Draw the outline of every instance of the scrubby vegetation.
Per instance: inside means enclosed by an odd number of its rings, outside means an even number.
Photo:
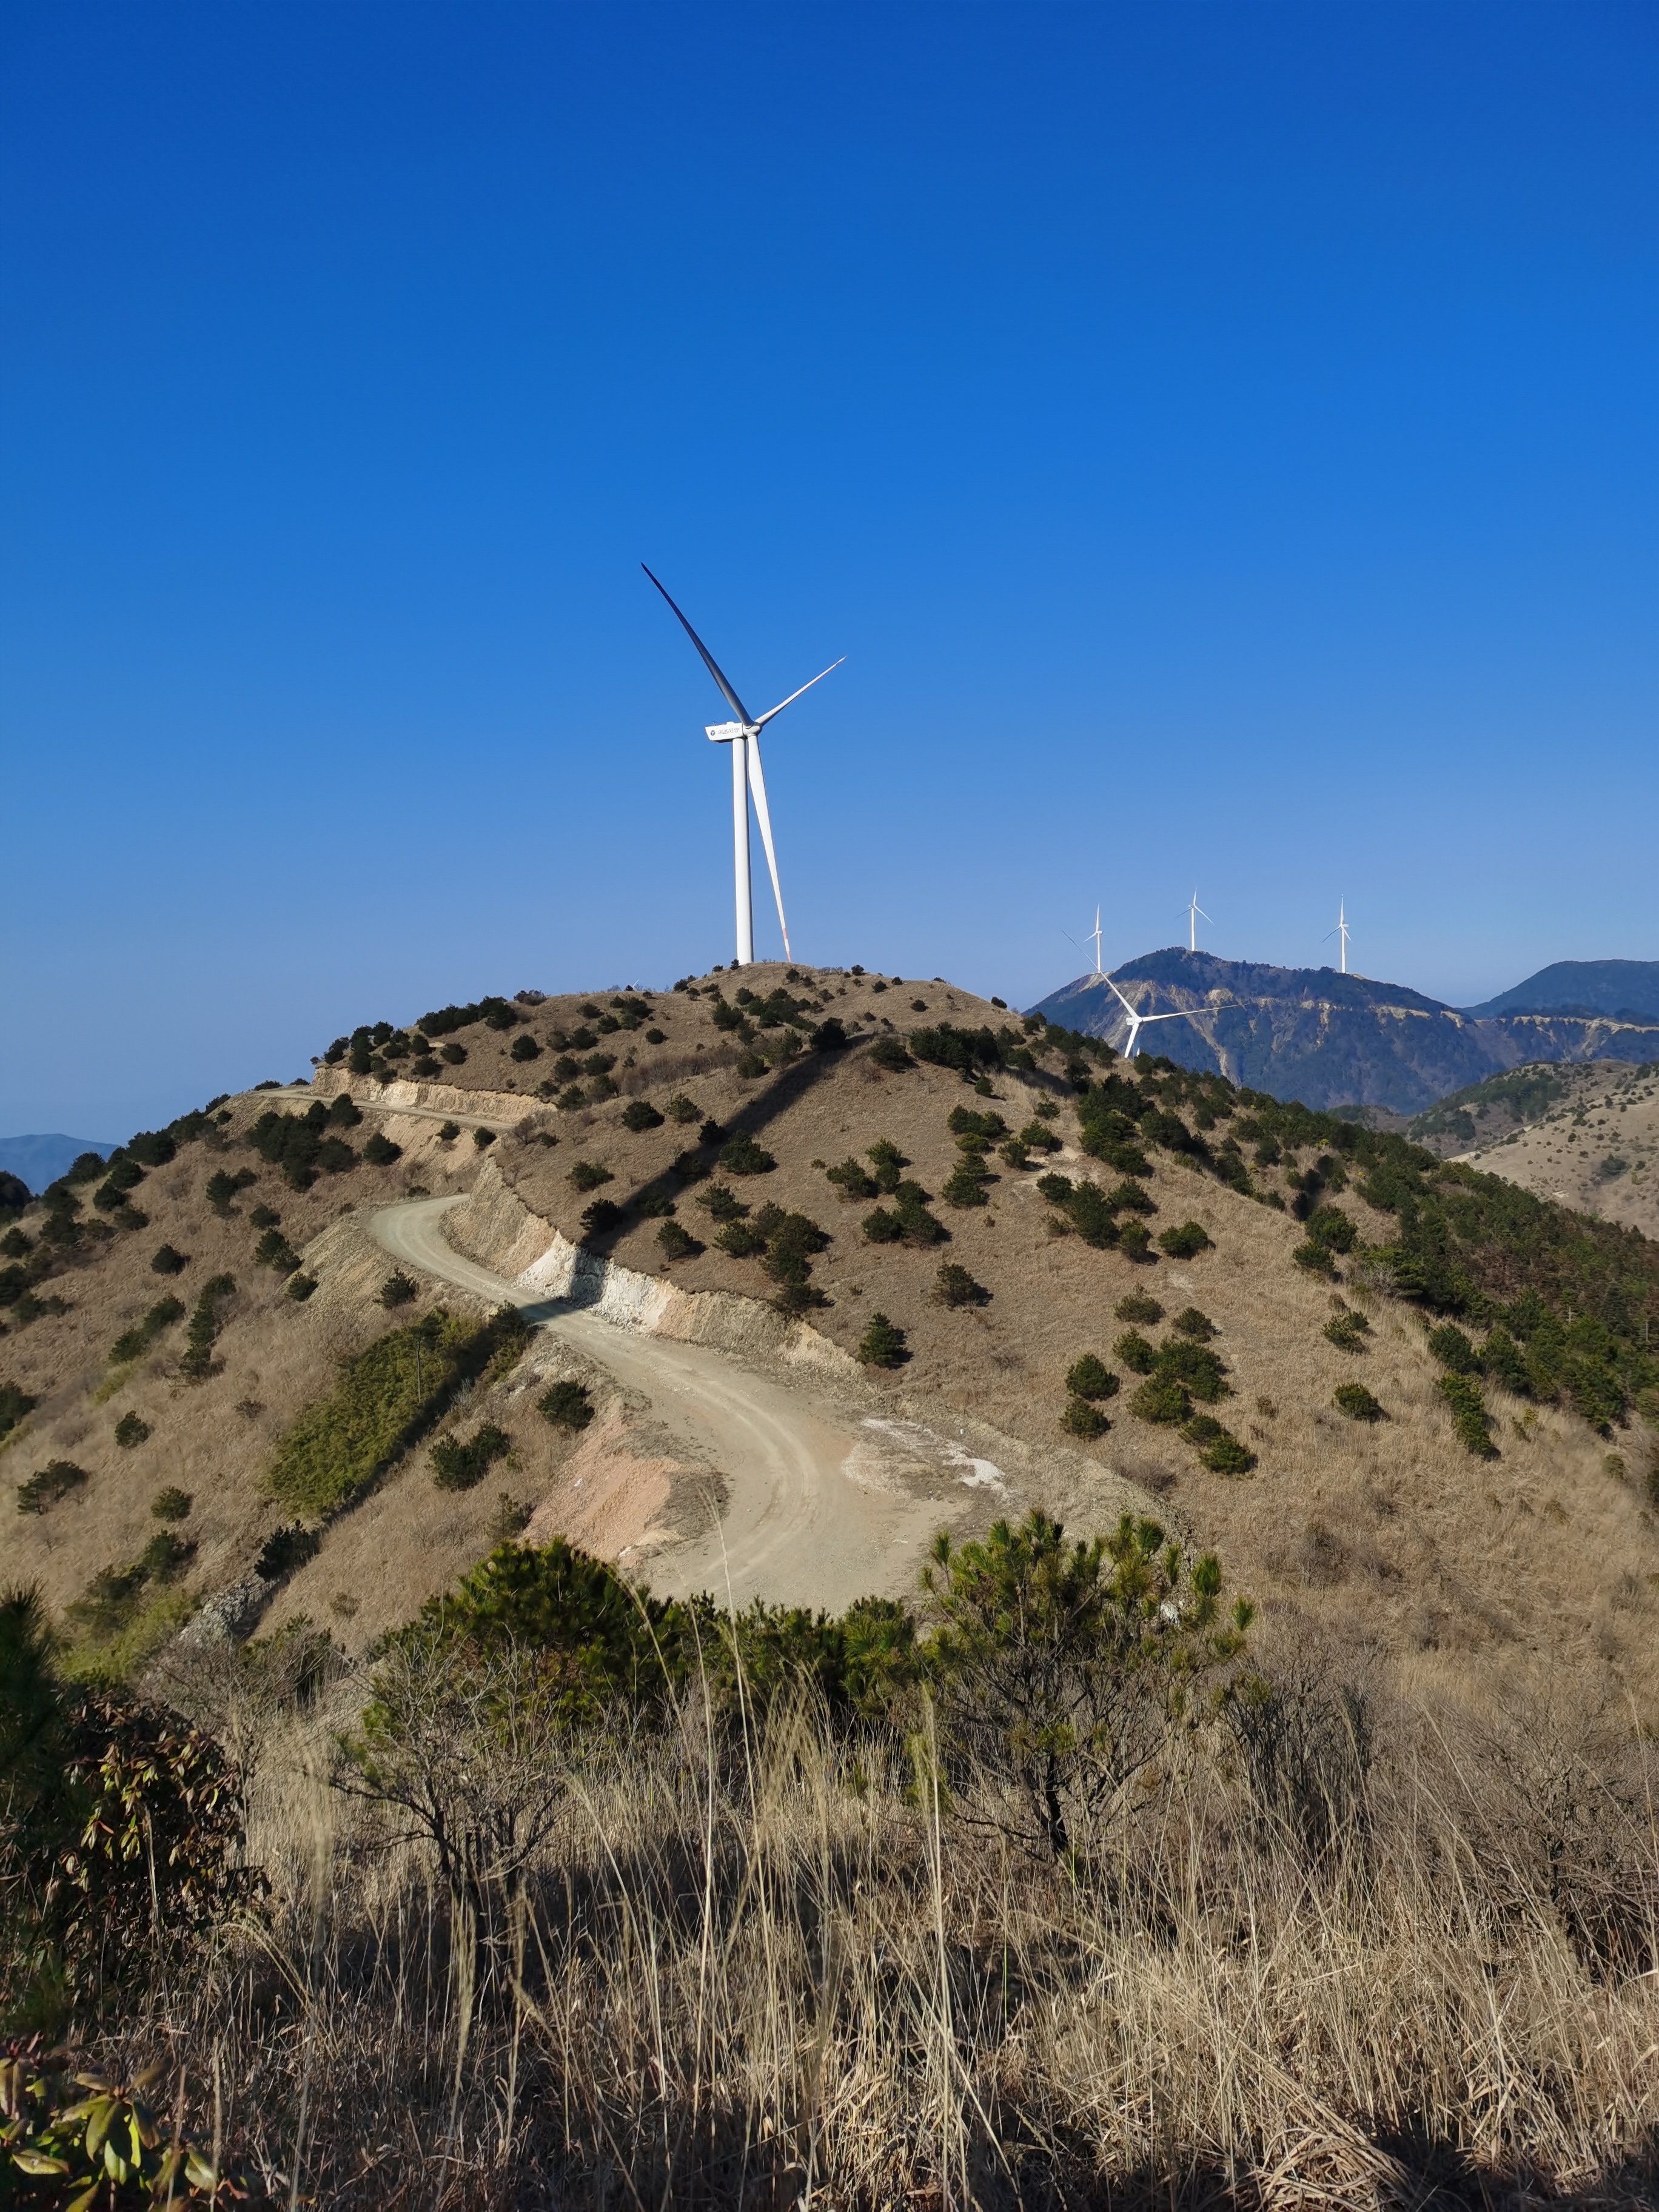
[[[228,1273],[222,1273],[211,1278],[203,1289],[191,1312],[186,1333],[186,1348],[179,1361],[180,1372],[194,1382],[204,1379],[211,1370],[213,1346],[221,1326],[220,1306],[236,1291],[234,1280]]]
[[[550,1423],[578,1431],[586,1427],[595,1416],[587,1386],[577,1381],[568,1379],[554,1382],[538,1400],[538,1409]]]
[[[186,1309],[180,1299],[168,1295],[150,1307],[141,1322],[122,1334],[112,1346],[110,1357],[113,1363],[123,1364],[142,1358],[166,1328],[184,1316]]]
[[[471,1437],[464,1441],[456,1436],[440,1437],[433,1445],[431,1454],[434,1485],[442,1490],[467,1491],[476,1487],[494,1464],[511,1451],[511,1438],[496,1424],[483,1423]]]
[[[61,1457],[52,1462],[15,1486],[18,1511],[36,1516],[44,1514],[64,1497],[86,1485],[89,1478],[84,1469]]]
[[[857,1358],[865,1364],[879,1368],[891,1369],[902,1364],[909,1356],[906,1345],[906,1332],[893,1323],[884,1313],[877,1310],[872,1316],[857,1350]]]

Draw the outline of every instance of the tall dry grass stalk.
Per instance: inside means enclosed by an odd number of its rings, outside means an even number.
[[[1659,2021],[1654,1838],[1637,1790],[1608,1790],[1588,1768],[1574,1802],[1539,1803],[1522,1752],[1538,1729],[1451,1742],[1429,1714],[1401,1713],[1364,1788],[1312,1804],[1266,1790],[1224,1745],[1174,1765],[1079,1865],[1039,1865],[990,1830],[967,1830],[932,1784],[939,1761],[835,1737],[808,1705],[780,1708],[728,1758],[700,1713],[668,1735],[595,1748],[569,1765],[558,1819],[521,1893],[486,1942],[460,1924],[418,1846],[389,1844],[373,1809],[329,1790],[321,1769],[338,1712],[287,1728],[258,1766],[249,1850],[272,1878],[269,1928],[231,1943],[190,1994],[161,2002],[140,2033],[222,2094],[226,2148],[289,2203],[363,2205],[1021,2205],[1129,2203],[1374,2206],[1557,2195],[1594,2203],[1652,2203],[1659,2173]]]

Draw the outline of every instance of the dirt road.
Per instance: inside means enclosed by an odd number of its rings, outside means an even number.
[[[723,1478],[727,1502],[718,1524],[657,1553],[648,1563],[651,1584],[668,1595],[709,1589],[742,1603],[753,1596],[838,1611],[861,1595],[911,1593],[928,1543],[942,1521],[982,1520],[986,1505],[1008,1502],[1002,1469],[916,1423],[877,1419],[764,1374],[727,1353],[623,1329],[560,1301],[531,1303],[510,1282],[456,1252],[442,1234],[442,1217],[459,1196],[414,1200],[378,1210],[367,1224],[377,1243],[403,1263],[495,1303],[509,1300],[650,1401],[652,1418],[680,1445],[689,1463],[715,1468]]]

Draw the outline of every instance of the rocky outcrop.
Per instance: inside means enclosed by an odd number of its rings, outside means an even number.
[[[507,1183],[495,1160],[487,1160],[470,1195],[444,1216],[444,1236],[458,1252],[509,1279],[526,1297],[580,1307],[621,1328],[848,1376],[861,1373],[855,1360],[803,1322],[788,1319],[759,1301],[726,1291],[686,1291],[668,1281],[591,1255],[527,1207]]]

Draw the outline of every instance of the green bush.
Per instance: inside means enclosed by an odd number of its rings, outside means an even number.
[[[278,1225],[281,1220],[281,1214],[266,1205],[262,1204],[253,1208],[249,1217],[251,1224],[257,1229],[266,1230]]]
[[[1061,1149],[1063,1140],[1042,1120],[1034,1120],[1018,1133],[1018,1141],[1029,1149],[1052,1152]]]
[[[448,1491],[467,1491],[476,1487],[496,1461],[506,1456],[511,1449],[510,1437],[497,1425],[483,1424],[471,1437],[465,1442],[454,1437],[439,1438],[433,1445],[431,1455],[435,1486]]]
[[[887,1072],[898,1073],[905,1071],[916,1065],[902,1038],[896,1035],[879,1036],[871,1048],[869,1057],[873,1065]]]
[[[1492,1437],[1494,1419],[1486,1409],[1480,1384],[1468,1374],[1452,1372],[1441,1375],[1437,1386],[1452,1412],[1455,1432],[1470,1454],[1486,1460],[1499,1456]]]
[[[118,1447],[124,1449],[135,1448],[147,1440],[152,1432],[149,1425],[136,1412],[129,1411],[121,1417],[115,1425],[114,1440]]]
[[[715,1221],[722,1223],[740,1219],[747,1216],[750,1209],[727,1185],[712,1182],[708,1188],[698,1194],[697,1203],[707,1209]]]
[[[362,1113],[349,1093],[343,1092],[334,1097],[328,1104],[326,1120],[330,1128],[347,1128],[360,1126],[364,1117]]]
[[[755,1223],[743,1219],[730,1219],[718,1231],[714,1240],[717,1246],[729,1255],[737,1258],[757,1256],[765,1250],[766,1240],[764,1233]]]
[[[877,1244],[896,1243],[903,1241],[904,1228],[896,1212],[884,1208],[876,1208],[862,1222],[862,1233],[867,1240]]]
[[[893,1194],[897,1191],[904,1168],[910,1164],[896,1146],[890,1139],[879,1138],[866,1152],[866,1157],[872,1164],[876,1190],[882,1194]]]
[[[253,1255],[255,1265],[273,1267],[284,1277],[293,1273],[300,1265],[299,1255],[294,1252],[280,1229],[270,1228],[258,1240]]]
[[[1162,1231],[1157,1240],[1161,1249],[1170,1257],[1183,1260],[1190,1259],[1211,1247],[1212,1240],[1200,1224],[1190,1220],[1182,1224]]]
[[[872,1314],[857,1350],[857,1358],[865,1364],[886,1369],[895,1369],[910,1358],[906,1344],[906,1331],[893,1323],[884,1313],[878,1310]]]
[[[948,1263],[940,1267],[937,1275],[933,1295],[935,1302],[951,1309],[981,1305],[988,1302],[991,1293],[973,1277],[967,1268],[954,1263]]]
[[[1124,1256],[1135,1262],[1144,1261],[1149,1253],[1152,1243],[1151,1232],[1141,1221],[1133,1220],[1121,1226],[1117,1241],[1118,1249]]]
[[[1387,1418],[1385,1408],[1365,1387],[1357,1382],[1349,1382],[1338,1387],[1334,1395],[1334,1402],[1337,1408],[1354,1420],[1373,1424]]]
[[[718,1157],[718,1165],[730,1175],[751,1176],[770,1171],[776,1167],[775,1158],[761,1146],[751,1135],[744,1132],[731,1139],[722,1148]]]
[[[515,1038],[508,1056],[514,1062],[524,1063],[533,1061],[540,1056],[541,1048],[531,1035],[526,1032]]]
[[[1293,1262],[1308,1272],[1334,1280],[1337,1273],[1330,1250],[1325,1244],[1309,1239],[1297,1245],[1291,1253]]]
[[[581,1212],[580,1223],[585,1237],[597,1237],[617,1229],[624,1219],[624,1209],[612,1200],[601,1198],[593,1200]]]
[[[461,1133],[460,1126],[452,1120],[445,1120],[438,1132],[439,1141],[447,1144],[453,1143]]]
[[[960,1209],[983,1206],[988,1203],[988,1186],[997,1180],[978,1158],[969,1157],[960,1159],[942,1187],[941,1195],[945,1203]]]
[[[701,1109],[684,1093],[675,1093],[666,1103],[665,1111],[669,1119],[678,1124],[688,1125],[701,1119]]]
[[[1115,1355],[1131,1372],[1145,1376],[1151,1375],[1158,1364],[1158,1348],[1149,1340],[1134,1330],[1119,1336],[1114,1346]]]
[[[186,1349],[180,1360],[180,1371],[191,1380],[202,1380],[210,1372],[212,1348],[220,1329],[219,1304],[236,1291],[234,1279],[226,1273],[212,1277],[204,1287],[193,1309],[186,1334]]]
[[[1060,1425],[1069,1433],[1084,1439],[1094,1438],[1105,1432],[1109,1425],[1107,1417],[1085,1397],[1073,1395],[1069,1398],[1060,1417]]]
[[[1200,1454],[1200,1463],[1212,1471],[1222,1474],[1237,1475],[1250,1473],[1257,1463],[1256,1455],[1224,1429],[1221,1434],[1206,1445]]]
[[[552,1383],[537,1401],[538,1410],[553,1425],[578,1431],[586,1428],[595,1417],[587,1385],[573,1380],[563,1380]]]
[[[1225,1366],[1212,1349],[1189,1340],[1172,1338],[1158,1349],[1156,1371],[1181,1382],[1195,1398],[1212,1403],[1229,1394]]]
[[[1164,1310],[1157,1300],[1142,1292],[1131,1292],[1120,1300],[1115,1308],[1115,1316],[1123,1322],[1145,1325],[1154,1325],[1164,1318]]]
[[[568,1172],[568,1180],[579,1192],[586,1193],[597,1188],[614,1179],[611,1171],[599,1164],[583,1160],[576,1160]]]
[[[1330,1317],[1324,1326],[1323,1334],[1327,1340],[1340,1349],[1353,1353],[1362,1353],[1367,1349],[1364,1340],[1370,1330],[1370,1324],[1364,1316],[1347,1308]]]
[[[1186,1422],[1191,1415],[1190,1397],[1181,1382],[1172,1376],[1158,1373],[1149,1376],[1128,1399],[1129,1410],[1143,1421],[1157,1425],[1176,1425]]]
[[[647,1219],[673,1217],[677,1211],[677,1201],[660,1188],[647,1188],[635,1200],[634,1209],[639,1218]]]
[[[1189,1305],[1175,1316],[1170,1324],[1171,1330],[1176,1334],[1200,1343],[1210,1342],[1217,1334],[1215,1325],[1200,1310]]]
[[[321,1534],[296,1522],[276,1528],[265,1540],[255,1560],[254,1571],[266,1581],[283,1581],[308,1562],[320,1550]]]
[[[921,1186],[908,1179],[901,1181],[894,1193],[895,1203],[893,1209],[877,1208],[862,1222],[863,1233],[869,1241],[878,1243],[904,1242],[923,1248],[947,1240],[949,1234],[927,1208],[927,1194]]]
[[[1119,1378],[1093,1353],[1085,1353],[1076,1361],[1068,1371],[1066,1379],[1066,1390],[1074,1396],[1087,1400],[1104,1399],[1115,1395],[1120,1389]]]
[[[1480,1372],[1481,1359],[1470,1339],[1453,1323],[1447,1322],[1430,1330],[1427,1339],[1427,1348],[1431,1357],[1443,1368],[1458,1376],[1473,1376]]]
[[[38,1399],[28,1395],[15,1382],[0,1382],[0,1438],[9,1435],[17,1427],[39,1402]]]
[[[1107,1198],[1107,1203],[1115,1211],[1126,1211],[1142,1215],[1151,1215],[1158,1210],[1156,1202],[1144,1186],[1132,1180],[1126,1179],[1115,1187]]]
[[[878,1194],[878,1183],[854,1156],[850,1155],[840,1164],[824,1170],[827,1180],[838,1187],[843,1201],[866,1200]]]
[[[171,1295],[153,1304],[140,1322],[118,1338],[111,1349],[111,1359],[123,1364],[141,1358],[163,1330],[182,1317],[186,1310],[182,1302]]]
[[[330,1516],[362,1493],[430,1429],[465,1382],[494,1380],[511,1369],[528,1340],[528,1326],[516,1309],[503,1307],[485,1324],[472,1324],[437,1308],[406,1327],[390,1330],[365,1351],[343,1362],[334,1391],[302,1413],[278,1445],[265,1486],[270,1496],[290,1510],[319,1519]]]
[[[205,1187],[204,1194],[214,1212],[222,1217],[228,1215],[234,1200],[240,1190],[254,1183],[258,1179],[253,1170],[243,1169],[232,1173],[221,1170],[210,1177]]]
[[[620,1118],[624,1127],[636,1134],[663,1126],[665,1116],[646,1099],[632,1100],[623,1109]]]
[[[483,1151],[495,1142],[497,1133],[495,1130],[483,1127],[474,1127],[472,1134],[473,1141],[476,1149]]]
[[[844,1049],[848,1041],[845,1026],[837,1017],[830,1016],[810,1032],[809,1043],[813,1052],[823,1053]]]
[[[55,1459],[16,1486],[17,1510],[23,1514],[42,1515],[64,1497],[86,1484],[89,1478],[82,1468],[64,1459]]]
[[[317,1279],[304,1273],[296,1272],[289,1277],[284,1286],[284,1295],[295,1303],[303,1303],[312,1296],[319,1286]]]
[[[1309,1218],[1306,1224],[1307,1237],[1333,1252],[1346,1254],[1352,1249],[1358,1237],[1358,1228],[1352,1218],[1338,1206],[1321,1206]]]
[[[671,1263],[695,1257],[705,1249],[701,1242],[678,1222],[665,1218],[659,1229],[657,1241],[665,1263]]]
[[[379,1292],[379,1301],[384,1309],[390,1310],[413,1302],[418,1297],[418,1286],[413,1279],[398,1268],[383,1281]]]
[[[402,1157],[402,1148],[386,1136],[384,1133],[377,1130],[368,1137],[362,1146],[362,1158],[367,1164],[375,1166],[388,1166]],[[319,1164],[326,1167],[329,1162],[319,1156]]]
[[[1531,1380],[1525,1358],[1508,1329],[1500,1325],[1491,1331],[1480,1350],[1481,1364],[1489,1378],[1517,1396],[1530,1393]]]
[[[178,1486],[168,1486],[158,1492],[152,1503],[150,1510],[153,1517],[165,1523],[176,1523],[189,1517],[193,1504],[191,1496]]]
[[[439,1053],[441,1061],[452,1066],[458,1066],[464,1064],[468,1057],[467,1049],[459,1044],[453,1042],[444,1045]]]
[[[173,1276],[181,1273],[189,1264],[189,1256],[180,1252],[169,1243],[164,1243],[155,1254],[150,1263],[151,1271],[165,1276]]]

